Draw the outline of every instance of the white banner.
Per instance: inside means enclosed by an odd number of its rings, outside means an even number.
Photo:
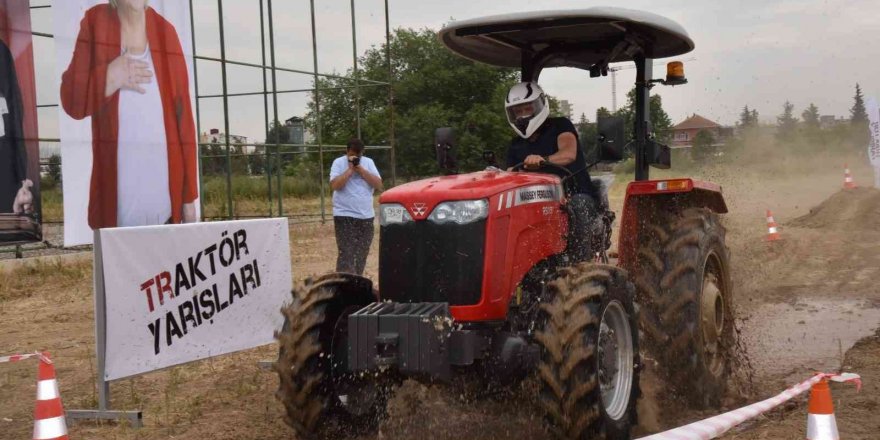
[[[279,309],[290,301],[291,279],[288,227],[286,218],[106,229],[100,230],[96,250],[96,267],[102,266],[106,321],[105,380],[114,380],[196,360],[272,343],[274,331],[280,329],[284,321]],[[102,283],[97,279],[96,285],[99,290]]]
[[[875,180],[875,187],[880,188],[880,106],[875,98],[868,98],[867,103],[867,111],[869,119],[869,129],[871,135],[868,148],[868,153],[869,159],[874,168]]]
[[[868,98],[867,103],[867,111],[869,119],[869,128],[871,135],[868,151],[868,155],[872,165],[876,167],[880,165],[880,106],[874,98]]]

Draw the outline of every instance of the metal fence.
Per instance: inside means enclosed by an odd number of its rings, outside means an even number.
[[[383,161],[390,164],[388,171],[392,187],[396,181],[396,171],[394,129],[393,66],[391,62],[389,10],[388,0],[384,0],[385,38],[385,59],[388,70],[388,81],[377,81],[360,77],[357,47],[357,25],[355,0],[350,0],[352,47],[352,73],[351,77],[319,72],[318,64],[317,33],[315,17],[315,0],[309,0],[313,70],[309,71],[283,66],[276,62],[275,37],[276,31],[272,0],[254,0],[259,9],[260,19],[261,63],[251,63],[227,58],[223,5],[223,0],[217,0],[220,53],[219,57],[200,55],[196,45],[195,15],[193,5],[195,0],[189,0],[192,40],[193,73],[195,85],[196,129],[200,137],[202,132],[201,109],[203,100],[222,99],[224,138],[219,142],[198,142],[200,170],[199,180],[202,217],[206,220],[277,216],[287,216],[292,223],[327,221],[327,194],[325,155],[344,151],[345,145],[325,144],[322,138],[322,123],[320,78],[342,79],[350,83],[336,88],[351,89],[355,96],[355,133],[361,137],[361,87],[385,87],[388,91],[388,126],[389,144],[367,146],[374,154],[387,155]],[[275,143],[268,138],[266,144],[233,142],[229,133],[230,98],[249,96],[262,96],[265,128],[268,135],[273,121],[281,121],[278,110],[279,97],[296,93],[312,93],[315,143],[282,143],[275,130]],[[236,205],[244,200],[235,196],[236,188],[233,167],[233,161],[251,158],[254,154],[241,152],[248,147],[262,148],[264,167],[258,178],[266,182],[258,192],[258,203],[266,203],[263,209],[236,210]],[[226,163],[223,171],[225,200],[218,209],[206,205],[204,161],[219,159]],[[296,209],[285,205],[285,184],[291,182],[309,181],[318,187],[319,202],[314,208]],[[227,70],[228,65],[257,69],[262,72],[262,87],[257,83],[252,92],[229,93]],[[220,64],[222,93],[202,94],[199,90],[198,60]],[[311,175],[286,175],[282,165],[286,159],[301,155],[316,156],[318,172]],[[292,73],[311,77],[314,86],[308,88],[278,90],[277,72]],[[18,246],[0,247],[0,253],[14,252],[20,258],[23,248]],[[32,30],[32,36],[53,39],[54,34]],[[37,136],[40,143],[60,143],[60,139]],[[30,6],[31,10],[52,8],[51,4]],[[57,103],[37,104],[38,108],[58,107]],[[221,147],[220,154],[211,153],[208,149]],[[255,180],[249,170],[246,175],[249,180]],[[53,247],[47,240],[42,246]],[[43,224],[59,224],[56,220]],[[36,247],[32,245],[23,249],[31,250]],[[41,163],[42,169],[49,163]]]

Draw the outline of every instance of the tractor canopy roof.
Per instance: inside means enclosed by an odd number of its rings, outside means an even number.
[[[543,67],[569,67],[605,70],[610,63],[634,60],[636,56],[655,59],[680,55],[694,50],[694,43],[681,25],[669,19],[652,13],[613,7],[595,7],[584,9],[515,13],[451,22],[440,31],[439,38],[452,51],[466,58],[500,67],[522,67],[525,76],[526,72],[538,74]]]

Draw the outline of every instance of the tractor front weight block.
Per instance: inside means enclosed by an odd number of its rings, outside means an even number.
[[[375,302],[348,316],[348,367],[353,372],[393,368],[405,375],[422,375],[441,380],[449,380],[453,366],[467,366],[483,356],[489,341],[475,331],[462,329],[456,325],[449,311],[449,303],[405,303]]]

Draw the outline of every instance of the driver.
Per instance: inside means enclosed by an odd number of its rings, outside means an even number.
[[[523,82],[513,86],[507,95],[505,106],[508,121],[518,136],[513,139],[508,149],[507,156],[508,171],[516,164],[523,163],[524,168],[530,170],[539,170],[546,162],[566,168],[572,175],[574,187],[569,187],[571,235],[569,241],[569,247],[577,261],[584,261],[592,256],[589,247],[594,224],[599,222],[598,195],[590,179],[584,154],[580,147],[578,134],[572,122],[567,117],[549,117],[550,110],[547,97],[541,87],[535,82]],[[560,174],[561,170],[545,167],[539,171]],[[559,177],[567,177],[564,173]]]

